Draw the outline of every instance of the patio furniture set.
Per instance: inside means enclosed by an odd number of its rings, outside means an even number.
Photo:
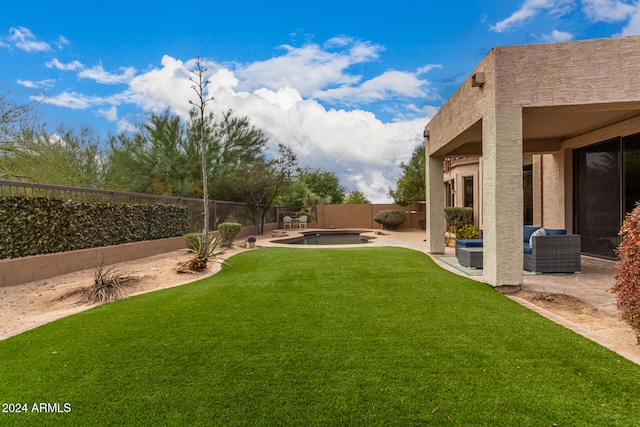
[[[547,229],[540,227],[524,226],[523,234],[524,270],[540,273],[572,273],[581,271],[580,250],[580,235],[568,234],[566,230],[560,229]],[[459,263],[466,267],[482,269],[483,265],[483,239],[469,239],[467,240],[456,240],[455,252]]]
[[[297,228],[302,229],[306,229],[307,221],[307,216],[305,215],[296,218],[292,218],[292,217],[287,215],[283,217],[283,229],[286,229],[287,227],[291,229],[295,226]]]

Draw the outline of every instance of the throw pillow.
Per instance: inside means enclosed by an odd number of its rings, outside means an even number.
[[[532,233],[532,234],[529,241],[530,248],[531,247],[533,246],[532,241],[533,243],[533,237],[536,236],[542,236],[547,235],[546,230],[543,228],[541,228]]]

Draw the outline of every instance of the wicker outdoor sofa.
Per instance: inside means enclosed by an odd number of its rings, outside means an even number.
[[[581,243],[580,235],[572,234],[567,234],[566,230],[556,230],[537,227],[524,226],[524,269],[530,271],[545,273],[569,273],[581,271],[581,267],[580,254],[581,250],[580,241]],[[537,235],[534,233],[544,230],[542,235]]]
[[[541,227],[525,226],[523,236],[524,264],[523,268],[528,271],[543,273],[572,273],[581,271],[580,247],[580,235],[568,234],[566,230],[550,229],[545,229]],[[483,245],[482,239],[474,239],[470,240],[456,240],[456,256],[462,265],[478,268],[482,267],[482,254],[477,252]]]

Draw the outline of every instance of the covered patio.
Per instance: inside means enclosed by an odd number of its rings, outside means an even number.
[[[425,127],[427,191],[426,195],[427,251],[432,254],[443,254],[445,226],[443,215],[445,205],[443,161],[452,158],[479,157],[479,200],[475,213],[484,238],[482,281],[502,291],[507,292],[520,289],[524,283],[523,266],[523,158],[530,158],[533,165],[533,225],[566,230],[571,234],[581,234],[582,252],[612,259],[617,241],[617,232],[624,216],[640,198],[640,169],[640,47],[640,36],[558,43],[493,48],[434,117]]]

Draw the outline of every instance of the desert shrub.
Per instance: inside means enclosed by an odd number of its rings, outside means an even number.
[[[420,218],[419,221],[419,225],[420,229],[425,230],[426,230],[426,218]]]
[[[463,207],[446,207],[444,211],[445,218],[447,223],[447,229],[451,229],[452,226],[458,226],[473,223],[473,208]]]
[[[467,223],[463,225],[459,226],[454,225],[450,227],[450,232],[456,235],[456,239],[463,239],[461,240],[470,239],[477,239],[479,236],[479,230],[472,224]]]
[[[405,219],[405,214],[401,212],[393,210],[383,210],[374,215],[374,221],[380,224],[382,224],[384,229],[392,230],[396,230],[399,226],[399,225],[403,223]]]
[[[314,219],[312,214],[310,210],[308,209],[302,209],[295,213],[298,218],[304,215],[305,216],[307,216],[307,221],[309,222],[313,222]]]
[[[230,222],[225,222],[218,225],[218,229],[219,235],[222,240],[222,246],[231,247],[235,238],[238,234],[242,227],[240,223]]]
[[[624,319],[636,330],[637,341],[640,345],[640,205],[637,205],[626,217],[619,234],[622,238],[621,242],[617,249],[617,254],[620,259],[620,265],[619,270],[616,276],[616,283],[612,290],[616,295],[617,305]]]

